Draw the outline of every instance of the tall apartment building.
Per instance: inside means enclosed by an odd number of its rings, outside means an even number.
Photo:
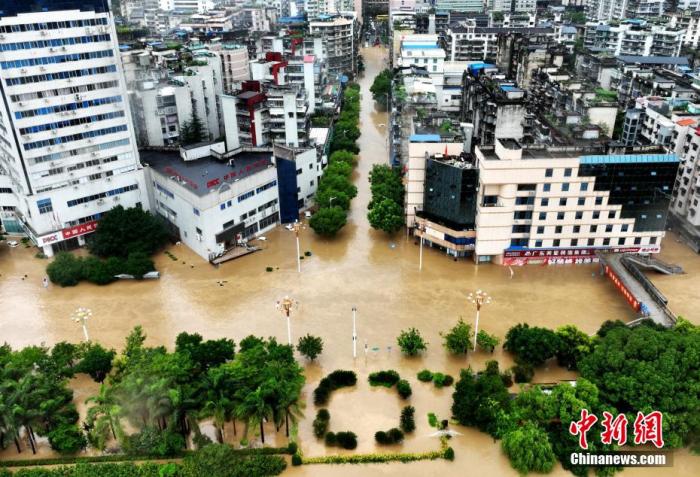
[[[603,23],[587,23],[584,36],[584,47],[589,48],[605,49],[615,56],[624,55],[647,56],[678,56],[685,37],[685,30],[664,25],[648,25],[645,21],[633,20],[628,20],[618,25]]]
[[[0,201],[11,195],[15,208],[13,217],[4,217],[3,221],[13,222],[10,226],[20,226],[47,255],[53,255],[54,251],[82,245],[86,234],[94,230],[101,215],[117,205],[148,207],[148,200],[138,155],[113,18],[107,0],[38,0],[30,2],[1,0],[0,8],[0,84],[3,106],[0,116],[0,167],[13,193],[0,195]]]
[[[536,0],[488,0],[488,12],[523,13],[536,13]]]
[[[319,19],[310,21],[308,25],[310,34],[322,38],[328,75],[333,78],[341,74],[353,75],[356,72],[357,64],[358,43],[357,32],[358,25],[355,17],[347,16],[349,17],[333,17],[326,20]]]
[[[677,174],[671,207],[672,222],[680,232],[681,236],[694,248],[696,252],[700,252],[700,136],[699,129],[690,129],[685,134],[686,140],[680,156],[680,166]]]
[[[672,2],[668,0],[586,0],[586,10],[588,19],[594,21],[604,21],[619,20],[625,18],[631,19],[645,17],[661,17],[668,8],[671,8]]]
[[[245,45],[235,44],[224,44],[210,49],[220,56],[222,64],[222,71],[223,91],[227,94],[231,94],[237,89],[241,82],[250,79],[248,50]]]
[[[438,12],[467,12],[472,13],[479,12],[483,12],[484,8],[483,0],[435,0],[434,8]]]

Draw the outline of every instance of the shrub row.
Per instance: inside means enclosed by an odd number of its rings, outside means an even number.
[[[368,379],[371,386],[383,386],[388,388],[392,387],[400,381],[400,375],[394,370],[385,370],[376,372],[370,374]]]
[[[53,262],[47,266],[47,275],[52,282],[64,287],[77,285],[80,281],[85,280],[98,285],[105,285],[116,280],[115,275],[122,274],[128,274],[140,279],[146,273],[155,270],[152,260],[144,252],[133,252],[125,259],[111,257],[105,260],[93,256],[85,257],[77,257],[68,252],[59,252]]]
[[[329,432],[325,435],[325,444],[328,446],[337,446],[341,447],[345,449],[355,449],[357,446],[357,435],[350,431],[342,431],[337,433]]]
[[[379,431],[375,433],[375,439],[378,444],[384,445],[388,445],[397,444],[403,442],[404,434],[399,428],[393,428],[387,431]]]
[[[400,420],[400,427],[404,433],[412,433],[415,429],[415,408],[412,406],[407,406],[402,409]]]
[[[428,370],[429,369],[425,369],[420,371],[417,375],[418,380],[422,382],[431,382],[438,388],[447,387],[451,386],[454,382],[454,378],[450,375],[441,373],[434,373]]]
[[[343,387],[355,386],[357,379],[355,372],[344,370],[336,370],[321,380],[318,386],[314,391],[314,402],[317,406],[327,404],[331,392]]]

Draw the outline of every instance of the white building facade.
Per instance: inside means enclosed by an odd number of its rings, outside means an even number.
[[[148,207],[148,199],[140,166],[123,72],[120,64],[117,37],[107,0],[60,2],[60,12],[48,2],[42,2],[47,11],[33,11],[34,3],[11,2],[0,20],[0,80],[4,106],[0,112],[0,166],[13,193],[0,195],[0,201],[14,203],[14,216],[2,218],[19,226],[49,257],[56,250],[82,245],[86,234],[94,230],[101,215],[117,205]]]

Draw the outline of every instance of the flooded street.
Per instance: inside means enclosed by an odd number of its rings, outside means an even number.
[[[311,425],[316,410],[309,396],[322,376],[336,369],[353,369],[359,374],[357,388],[335,392],[330,403],[330,431],[353,430],[359,437],[358,453],[375,451],[374,432],[398,426],[400,409],[409,402],[416,408],[417,431],[401,446],[391,446],[384,450],[428,451],[439,448],[438,438],[428,437],[427,412],[435,412],[440,418],[449,418],[452,388],[438,390],[415,379],[417,371],[426,368],[459,376],[459,369],[468,365],[480,368],[487,359],[497,359],[506,367],[512,362],[499,348],[492,356],[478,351],[467,359],[452,358],[442,349],[439,333],[451,327],[460,316],[473,324],[474,308],[465,300],[468,292],[483,288],[494,300],[482,310],[479,327],[502,338],[510,326],[522,322],[553,328],[570,323],[591,334],[607,319],[632,320],[635,315],[610,282],[599,273],[599,266],[533,266],[516,268],[512,279],[507,268],[493,265],[476,266],[470,261],[454,261],[437,250],[425,249],[423,272],[418,271],[418,247],[401,232],[391,238],[370,228],[365,214],[370,195],[367,178],[373,163],[387,163],[386,113],[377,110],[368,90],[375,75],[386,65],[386,49],[370,48],[362,50],[367,70],[359,82],[362,86],[360,156],[354,179],[358,189],[346,227],[334,240],[319,239],[309,228],[301,231],[301,250],[313,253],[302,261],[302,274],[297,273],[294,234],[280,227],[268,235],[262,251],[214,268],[183,246],[169,248],[177,262],[160,253],[155,260],[162,277],[159,281],[117,283],[104,287],[84,283],[72,288],[41,287],[47,261],[34,258],[34,249],[0,247],[0,299],[4,312],[0,317],[0,339],[14,346],[82,340],[82,329],[68,318],[78,306],[91,308],[90,337],[106,346],[121,349],[125,337],[134,326],[142,324],[149,344],[173,347],[176,335],[183,331],[201,333],[206,338],[232,337],[236,342],[250,334],[287,339],[285,322],[274,302],[287,294],[300,302],[299,309],[292,312],[292,339],[308,333],[323,337],[324,350],[317,363],[307,365],[306,416],[299,426],[300,445],[307,456],[335,453],[313,437]],[[454,463],[443,461],[363,466],[306,466],[290,469],[286,475],[309,476],[401,475],[405,476],[464,475],[467,469],[475,475],[517,475],[490,436],[471,429],[457,428],[463,434],[451,440],[457,457]],[[669,235],[660,258],[681,264],[688,272],[685,276],[652,276],[669,299],[671,309],[700,324],[698,281],[700,258]],[[366,381],[368,372],[394,368],[413,386],[413,397],[402,402],[394,391],[370,388]],[[407,327],[417,327],[429,343],[427,353],[416,359],[401,358],[396,346],[396,336]],[[676,453],[673,469],[665,469],[663,475],[696,476],[700,460],[684,451]],[[558,367],[538,371],[534,381],[546,382],[574,376]],[[357,306],[358,359],[352,360],[352,307]],[[660,475],[652,469],[625,470],[622,475],[637,476]],[[95,391],[99,388],[81,377],[74,382]],[[16,458],[16,452],[12,448],[0,454],[1,458]],[[81,388],[75,398],[82,401],[90,393]],[[552,475],[571,475],[558,468]],[[282,442],[283,432],[276,436]]]

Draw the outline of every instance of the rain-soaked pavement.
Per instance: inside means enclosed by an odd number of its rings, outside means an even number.
[[[163,277],[157,281],[116,283],[102,288],[85,283],[73,288],[41,287],[46,261],[33,258],[34,249],[0,247],[0,340],[15,346],[82,339],[82,330],[68,318],[79,305],[94,311],[89,326],[91,339],[119,350],[127,333],[140,323],[148,335],[147,344],[172,346],[180,331],[199,332],[207,338],[230,337],[237,341],[251,333],[287,340],[285,323],[274,302],[287,294],[300,302],[299,308],[291,313],[293,338],[309,333],[323,337],[324,352],[317,362],[306,366],[308,398],[321,377],[337,368],[356,370],[359,379],[356,389],[335,392],[330,404],[331,431],[352,430],[359,436],[358,453],[375,451],[374,432],[397,426],[402,403],[394,392],[368,387],[366,374],[379,369],[396,368],[414,387],[409,403],[415,407],[418,429],[404,444],[379,450],[427,451],[439,448],[437,438],[428,437],[427,412],[446,418],[450,415],[451,389],[436,390],[416,380],[416,372],[425,368],[458,376],[460,368],[470,365],[480,368],[487,359],[497,359],[506,367],[512,359],[498,349],[492,356],[480,352],[461,359],[448,356],[441,346],[440,332],[452,326],[460,316],[472,322],[474,311],[464,297],[480,287],[493,297],[493,302],[482,310],[480,328],[503,337],[508,328],[519,322],[555,328],[569,322],[592,334],[605,319],[631,320],[635,316],[611,284],[599,274],[598,266],[532,266],[516,268],[512,279],[507,268],[450,259],[438,251],[426,249],[423,272],[418,271],[418,247],[402,233],[389,237],[370,228],[365,215],[370,196],[367,177],[373,163],[386,163],[386,113],[376,109],[368,89],[375,75],[387,64],[385,48],[363,49],[367,71],[359,81],[362,87],[360,157],[354,178],[358,189],[347,225],[335,240],[318,239],[309,228],[301,232],[301,249],[313,253],[302,261],[302,274],[296,272],[294,234],[281,228],[267,235],[263,251],[214,268],[183,246],[170,247],[177,262],[160,253],[155,262]],[[499,444],[477,430],[457,428],[463,434],[451,440],[457,457],[454,463],[441,461],[404,464],[353,466],[304,466],[288,470],[289,476],[401,475],[405,476],[516,475],[501,452]],[[700,324],[698,281],[700,258],[669,235],[660,258],[683,265],[687,275],[652,277],[670,300],[671,309]],[[416,359],[401,358],[394,342],[398,332],[408,327],[417,327],[429,343],[428,352]],[[313,437],[311,425],[316,409],[309,401],[298,433],[305,456],[335,453]],[[663,475],[696,476],[700,460],[683,450],[675,454],[673,469],[664,469]],[[546,382],[575,376],[555,366],[538,371],[534,381]],[[79,404],[99,387],[81,376],[73,382]],[[358,359],[352,360],[352,307],[357,307]],[[660,475],[652,469],[627,469],[623,476]],[[14,449],[7,449],[0,458],[15,458]],[[557,467],[553,475],[571,475]],[[50,452],[42,445],[41,456]],[[275,436],[282,444],[284,434]]]

